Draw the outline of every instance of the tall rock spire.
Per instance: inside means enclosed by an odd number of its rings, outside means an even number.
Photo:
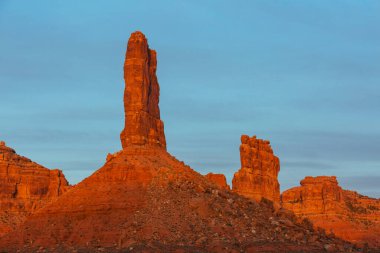
[[[157,61],[155,51],[150,49],[143,33],[138,31],[131,34],[128,44],[124,66],[124,75],[125,85],[124,100],[125,122],[125,127],[121,133],[121,140],[123,149],[132,145],[153,145],[166,149],[166,142],[164,132],[164,123],[160,120],[159,99],[159,86],[156,74]]]

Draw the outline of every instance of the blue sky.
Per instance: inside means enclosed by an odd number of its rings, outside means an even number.
[[[47,167],[62,169],[71,183],[77,183],[104,164],[106,155],[121,150],[119,134],[123,127],[123,64],[127,41],[132,31],[141,30],[148,37],[150,47],[158,51],[158,77],[161,88],[161,116],[164,121],[169,152],[201,173],[214,172],[224,173],[229,180],[240,167],[239,150],[241,134],[256,135],[260,138],[269,139],[275,152],[281,159],[280,183],[282,190],[298,185],[300,180],[307,175],[336,175],[342,186],[370,196],[380,197],[380,1],[220,1],[14,1],[0,0],[0,137],[19,153]]]

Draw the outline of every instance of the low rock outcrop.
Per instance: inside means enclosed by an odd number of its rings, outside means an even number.
[[[27,158],[18,155],[13,149],[6,146],[4,142],[0,142],[0,236],[5,233],[13,229],[20,224],[31,214],[48,203],[54,200],[68,189],[68,183],[61,170],[50,170],[34,162]]]
[[[315,226],[323,228],[329,233],[333,233],[337,236],[355,243],[362,244],[368,243],[370,247],[380,247],[380,199],[369,198],[352,191],[345,190],[340,187],[335,176],[320,176],[318,177],[307,177],[301,181],[301,186],[290,189],[282,193],[282,206],[287,209],[293,211],[297,216],[311,220]]]
[[[222,189],[229,190],[230,190],[230,186],[227,183],[227,181],[225,175],[221,174],[208,173],[208,174],[204,176],[210,181],[214,183]]]
[[[232,190],[239,194],[255,200],[260,201],[264,198],[273,202],[276,207],[279,207],[280,201],[280,192],[278,178],[278,174],[280,170],[280,163],[279,158],[274,155],[269,141],[257,139],[256,136],[250,137],[246,135],[242,135],[241,138],[240,154],[241,164],[241,169],[237,172],[234,175],[232,183]]]

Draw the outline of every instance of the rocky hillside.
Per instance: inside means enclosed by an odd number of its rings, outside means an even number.
[[[129,147],[114,155],[110,155],[105,165],[91,176],[76,186],[53,203],[33,214],[21,228],[0,239],[1,248],[9,250],[23,249],[27,252],[44,248],[52,252],[66,251],[75,249],[86,252],[100,250],[111,252],[148,249],[157,252],[165,252],[176,249],[182,249],[186,252],[199,251],[219,252],[223,251],[240,250],[251,252],[261,249],[276,252],[284,250],[319,252],[325,248],[344,251],[350,249],[351,245],[340,240],[331,238],[325,234],[313,229],[310,223],[299,220],[290,214],[281,210],[276,212],[269,204],[255,202],[240,196],[230,191],[220,189],[204,177],[171,156],[163,149],[155,147]]]

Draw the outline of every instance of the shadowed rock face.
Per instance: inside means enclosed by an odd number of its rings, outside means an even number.
[[[161,147],[166,149],[166,142],[164,132],[164,123],[160,120],[159,99],[159,86],[156,75],[157,62],[156,57],[156,51],[149,49],[147,40],[142,32],[134,32],[131,36],[128,42],[128,46],[124,66],[124,74],[125,86],[124,99],[125,121],[125,127],[121,134],[121,140],[123,148],[132,145],[151,145]]]
[[[254,136],[250,138],[250,137],[244,134],[241,138],[240,154],[241,162],[241,169],[235,173],[232,183],[232,189],[239,194],[255,200],[260,201],[264,198],[273,202],[276,207],[279,207],[280,201],[280,192],[279,188],[278,175],[280,168],[279,158],[274,155],[269,141],[258,139]]]
[[[230,186],[227,183],[225,175],[221,174],[208,173],[208,174],[204,176],[210,181],[214,183],[222,189],[229,190],[230,190]]]
[[[0,142],[0,230],[0,236],[6,232],[13,229],[22,222],[32,213],[55,199],[68,189],[68,183],[60,170],[50,170],[38,164],[33,162],[29,159],[18,155],[14,150],[6,146],[4,142]]]
[[[310,219],[315,226],[323,228],[346,240],[361,244],[368,243],[370,247],[380,247],[380,200],[363,196],[355,192],[342,189],[339,185],[335,176],[321,176],[317,177],[307,177],[301,181],[301,186],[292,188],[282,193],[281,199],[283,207],[294,212],[297,216]]]

